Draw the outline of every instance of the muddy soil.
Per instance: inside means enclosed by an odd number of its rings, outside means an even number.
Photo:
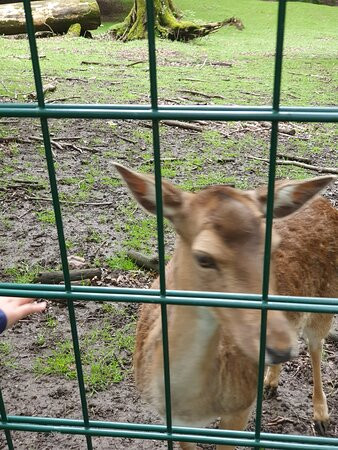
[[[83,256],[88,268],[100,264],[104,269],[103,285],[131,287],[149,287],[155,275],[138,269],[130,272],[109,269],[105,261],[120,251],[125,232],[124,225],[126,208],[130,208],[131,202],[125,188],[113,182],[116,176],[112,168],[112,160],[138,168],[143,167],[151,150],[146,128],[140,123],[125,121],[112,121],[50,120],[50,128],[54,141],[53,150],[62,203],[65,234],[70,254]],[[6,129],[6,136],[16,136],[17,140],[0,140],[3,168],[0,189],[0,281],[8,281],[36,266],[40,270],[57,270],[60,264],[57,236],[54,224],[41,220],[46,209],[51,209],[48,179],[41,142],[30,137],[39,137],[39,122],[34,120],[4,119],[0,122]],[[40,416],[82,419],[77,381],[59,376],[36,375],[33,368],[36,357],[48,355],[54,342],[63,337],[71,336],[67,308],[61,303],[48,301],[48,312],[44,315],[23,321],[0,338],[11,346],[11,355],[0,361],[0,379],[7,412],[10,415]],[[201,124],[211,131],[218,131],[239,143],[240,148],[228,149],[215,145],[205,154],[206,143],[199,132],[161,126],[163,155],[168,165],[172,161],[182,161],[180,169],[171,178],[178,184],[206,173],[211,175],[222,166],[224,179],[235,178],[237,186],[256,186],[267,181],[267,166],[265,162],[249,159],[248,154],[258,157],[266,157],[269,141],[268,131],[259,124]],[[313,435],[311,395],[312,387],[310,360],[302,342],[299,358],[285,364],[277,397],[264,401],[262,429],[267,432]],[[160,423],[159,418],[140,399],[135,389],[131,369],[131,354],[125,354],[123,360],[124,379],[106,389],[88,392],[88,406],[90,418],[94,420],[146,423]],[[13,432],[14,447],[18,450],[86,449],[85,437],[72,435]],[[323,379],[332,421],[327,436],[338,436],[338,344],[329,340],[325,344],[323,367]],[[94,326],[99,328],[107,317],[100,302],[79,302],[75,304],[79,336]],[[94,449],[165,449],[166,445],[160,442],[113,438],[93,438]],[[281,151],[294,151],[293,140],[315,134],[316,124],[296,124],[296,138],[290,134],[281,135]],[[114,315],[107,318],[116,329],[136,319],[137,305],[127,305],[128,315],[119,318]],[[328,146],[315,156],[315,164],[323,166],[335,166],[334,147]],[[47,315],[57,318],[57,327],[47,336],[44,345],[38,344],[38,335],[46,329]],[[327,190],[326,195],[337,207],[338,189],[337,185]],[[135,222],[144,217],[143,213],[133,203],[132,212]],[[172,252],[173,236],[169,231],[166,236],[167,252]],[[4,436],[0,432],[0,449],[7,448]],[[333,135],[333,129],[327,125],[328,141]],[[190,161],[189,172],[183,167],[185,161]],[[194,158],[204,154],[203,164]],[[254,430],[253,417],[247,429]],[[155,252],[156,239],[155,235],[151,245]],[[314,158],[309,143],[308,156]],[[201,445],[205,449],[213,449],[210,445]],[[290,168],[290,178],[296,173]]]

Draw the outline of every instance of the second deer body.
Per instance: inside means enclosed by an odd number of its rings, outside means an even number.
[[[168,324],[173,424],[185,426],[205,426],[220,416],[220,428],[241,430],[245,428],[256,397],[260,332],[260,310],[181,306],[168,306]],[[163,182],[163,213],[173,224],[178,235],[175,252],[166,269],[166,285],[168,289],[181,290],[261,293],[265,226],[266,190],[240,191],[227,186],[214,186],[195,194],[184,192],[167,182]],[[270,293],[287,295],[334,297],[338,290],[337,271],[338,213],[328,202],[316,194],[332,181],[332,177],[320,177],[313,180],[277,183],[275,194],[275,221],[272,244],[273,256],[270,279]],[[329,331],[332,316],[327,314],[289,313],[268,311],[266,363],[272,365],[266,375],[265,384],[271,392],[277,387],[281,363],[294,355],[296,331],[303,330],[308,340],[314,375],[314,418],[320,430],[324,431],[329,418],[325,395],[323,391],[320,370],[321,343]],[[165,412],[161,318],[159,305],[146,304],[142,306],[138,324],[134,363],[136,383],[144,398],[165,418]],[[116,165],[138,202],[150,212],[155,213],[155,191],[153,179]],[[196,449],[196,443],[180,443],[182,449]],[[233,447],[219,445],[219,449],[229,449]],[[152,287],[159,287],[157,279]]]

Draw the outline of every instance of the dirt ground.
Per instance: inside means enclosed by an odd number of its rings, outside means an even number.
[[[66,198],[80,191],[80,185],[94,167],[90,193],[82,204],[62,203],[66,240],[71,242],[69,253],[83,256],[89,268],[98,260],[102,263],[120,249],[123,232],[123,214],[123,206],[131,204],[125,187],[104,183],[98,174],[113,178],[112,160],[138,168],[143,161],[141,156],[151,150],[145,134],[135,136],[135,128],[148,131],[139,123],[115,121],[112,135],[109,121],[60,120],[50,122],[52,137],[60,143],[75,142],[77,147],[53,146],[60,191]],[[0,207],[2,219],[0,223],[0,282],[14,279],[6,268],[15,267],[23,270],[38,265],[39,269],[58,269],[59,255],[55,226],[37,220],[37,213],[52,207],[48,201],[33,199],[49,197],[47,172],[40,143],[29,138],[39,136],[39,122],[34,120],[2,119],[1,123],[15,136],[19,137],[15,144],[0,140],[3,167],[10,167],[3,174],[0,189]],[[80,398],[76,380],[47,375],[37,376],[32,369],[36,356],[46,355],[54,341],[70,334],[67,308],[61,303],[48,302],[48,314],[57,318],[58,324],[43,346],[37,344],[37,337],[46,323],[46,315],[24,321],[1,337],[1,341],[10,343],[14,360],[13,364],[0,363],[0,382],[8,414],[72,418],[81,418]],[[311,395],[312,383],[309,357],[302,342],[299,358],[285,364],[277,397],[264,401],[262,429],[266,432],[313,435]],[[266,157],[269,140],[268,133],[257,124],[215,124],[208,127],[226,134],[243,145],[233,158],[224,157],[224,149],[214,147],[210,161],[206,158],[202,167],[196,163],[190,174],[212,173],[222,164],[225,178],[233,176],[247,186],[255,186],[266,181],[267,167],[264,162],[249,160],[245,155],[253,152],[249,145],[257,144],[255,156]],[[135,389],[131,370],[131,353],[124,356],[125,379],[103,390],[88,393],[88,406],[90,418],[94,420],[147,423],[159,423],[159,419],[140,399]],[[85,437],[72,435],[13,432],[14,447],[18,450],[86,449]],[[323,380],[332,422],[327,435],[338,437],[338,343],[328,340],[325,345],[323,364]],[[163,127],[163,139],[162,150],[165,158],[191,158],[193,152],[203,152],[203,141],[197,132]],[[148,287],[154,275],[141,270],[128,272],[104,268],[104,278],[101,284],[128,287]],[[111,438],[93,438],[94,449],[127,449],[131,450],[152,449],[166,449],[166,444],[161,442]],[[102,305],[95,302],[78,302],[75,307],[80,337],[92,325],[100,327],[104,317]],[[327,146],[316,158],[316,164],[333,166],[334,154],[333,147]],[[305,138],[314,133],[316,125],[298,124],[295,128],[298,137]],[[112,325],[118,327],[135,318],[137,305],[128,305],[129,319],[123,316],[118,324],[116,317],[111,317]],[[293,136],[286,133],[281,138],[283,150],[293,150]],[[335,206],[338,201],[338,185],[329,188],[326,194]],[[187,175],[178,173],[173,178],[177,184],[182,183]],[[169,232],[167,240],[168,253],[172,250],[173,236]],[[0,432],[0,449],[7,449],[4,437]],[[135,221],[144,216],[135,206]],[[68,177],[80,177],[79,183],[69,183]],[[93,238],[93,229],[102,237],[98,243]],[[22,182],[23,175],[31,174],[31,181]],[[254,430],[253,417],[247,429]],[[328,126],[328,137],[334,131]],[[290,168],[290,177],[295,175]],[[213,446],[204,445],[205,450]]]

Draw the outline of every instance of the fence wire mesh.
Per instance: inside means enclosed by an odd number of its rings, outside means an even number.
[[[261,431],[264,361],[266,334],[267,310],[278,310],[338,313],[338,299],[293,297],[269,295],[269,274],[273,213],[273,197],[278,139],[278,123],[290,121],[299,122],[338,122],[337,108],[321,107],[282,107],[280,103],[284,32],[287,0],[279,0],[277,23],[277,32],[272,106],[163,106],[158,104],[153,0],[146,0],[151,100],[149,106],[102,104],[45,104],[42,79],[32,17],[30,0],[23,0],[37,97],[37,103],[0,103],[0,117],[17,117],[40,118],[42,132],[55,216],[64,280],[64,286],[5,283],[0,283],[0,295],[67,300],[82,409],[82,420],[7,415],[3,397],[0,390],[0,429],[4,430],[8,449],[14,449],[11,430],[38,432],[53,432],[84,435],[88,449],[93,449],[92,436],[100,436],[151,439],[167,441],[168,448],[172,450],[174,441],[225,444],[258,448],[330,450],[338,449],[338,439],[332,438],[266,433]],[[165,279],[165,262],[161,181],[161,160],[159,122],[164,119],[238,121],[270,121],[272,125],[270,139],[270,156],[262,295],[198,292],[166,290]],[[160,285],[159,290],[151,290],[87,287],[71,285],[62,218],[48,123],[49,118],[126,119],[151,120],[152,124],[157,210],[157,224]],[[169,357],[167,321],[167,305],[173,304],[261,309],[261,335],[255,432],[178,427],[172,425],[171,407]],[[138,424],[90,420],[81,360],[74,304],[75,300],[116,302],[157,303],[161,304],[166,408],[166,425]]]

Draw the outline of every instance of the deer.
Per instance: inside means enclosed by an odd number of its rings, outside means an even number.
[[[206,426],[218,418],[220,429],[241,430],[245,429],[256,399],[260,337],[261,310],[239,308],[167,305],[171,391],[172,419],[175,426]],[[267,186],[245,191],[225,185],[211,186],[194,193],[181,190],[168,181],[162,179],[163,216],[171,221],[176,233],[175,252],[166,267],[166,288],[176,290],[245,293],[262,293],[262,286]],[[323,176],[305,180],[282,180],[275,183],[269,293],[293,296],[336,297],[338,289],[337,270],[338,212],[328,201],[318,194],[337,177]],[[267,367],[264,383],[269,393],[275,393],[282,363],[297,355],[297,335],[302,332],[307,339],[313,368],[313,403],[314,419],[320,431],[325,431],[330,418],[321,378],[321,358],[322,344],[329,331],[333,315],[269,310],[267,317],[265,360]],[[136,343],[133,362],[136,385],[144,399],[165,419],[165,406],[162,338],[160,305],[147,303],[141,306],[136,333]],[[156,214],[155,182],[152,176],[138,173],[117,163],[113,164],[139,204],[149,213]],[[198,445],[190,442],[179,442],[181,450],[196,450]],[[231,450],[234,446],[218,445],[217,450]],[[150,287],[159,289],[159,278]]]

